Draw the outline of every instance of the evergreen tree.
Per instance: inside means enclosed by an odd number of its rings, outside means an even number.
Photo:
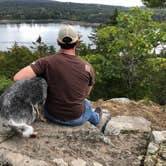
[[[156,7],[165,8],[166,6],[166,0],[142,0],[143,3],[148,7],[152,7],[152,8]]]

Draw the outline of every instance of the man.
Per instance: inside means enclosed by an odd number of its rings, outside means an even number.
[[[67,25],[60,29],[57,41],[61,49],[60,53],[42,58],[39,59],[21,70],[14,76],[14,80],[29,79],[38,76],[45,78],[47,82],[48,86],[47,98],[45,106],[45,117],[51,121],[55,123],[66,125],[75,126],[80,125],[87,121],[89,121],[96,126],[99,122],[101,110],[98,107],[94,113],[92,110],[92,108],[88,100],[86,99],[90,92],[94,83],[94,74],[92,66],[87,62],[82,60],[76,56],[76,48],[79,42],[79,37],[77,32],[71,26]]]

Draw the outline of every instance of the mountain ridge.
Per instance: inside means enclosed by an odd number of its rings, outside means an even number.
[[[0,3],[9,2],[16,3],[20,2],[31,3],[41,2],[39,3],[43,2],[41,3],[50,3],[55,4],[55,3],[59,4],[57,3],[62,4],[76,4],[83,5],[98,6],[102,6],[105,7],[103,6],[108,7],[117,7],[128,8],[123,6],[119,6],[109,5],[101,4],[93,3],[95,4],[91,3],[84,3],[70,2],[64,2],[58,1],[54,0],[56,1],[52,0],[13,0],[15,1],[11,0],[1,0]]]
[[[23,20],[38,19],[36,20],[45,19],[52,19],[56,20],[59,19],[75,21],[79,21],[90,22],[95,23],[95,22],[99,23],[108,22],[110,19],[115,9],[117,9],[120,11],[124,11],[129,9],[125,7],[112,6],[108,5],[90,4],[75,3],[67,2],[63,2],[48,0],[14,0],[16,1],[10,0],[1,0],[0,3],[0,20],[6,19],[9,20]]]

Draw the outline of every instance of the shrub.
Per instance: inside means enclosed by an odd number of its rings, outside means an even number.
[[[0,76],[0,95],[10,86],[12,85],[13,81],[9,79],[4,76]]]

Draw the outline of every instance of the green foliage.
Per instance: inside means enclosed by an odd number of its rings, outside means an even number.
[[[100,98],[107,99],[115,97],[128,97],[132,99],[141,99],[152,100],[161,104],[166,104],[166,59],[164,50],[160,55],[156,55],[154,47],[155,48],[160,44],[166,44],[166,23],[158,23],[152,20],[153,11],[149,10],[146,10],[138,8],[133,8],[127,13],[119,13],[116,19],[116,24],[112,24],[105,26],[101,26],[95,31],[91,37],[93,43],[95,44],[96,48],[92,49],[81,42],[77,51],[80,56],[91,63],[95,69],[96,81],[95,85],[90,97],[91,99],[96,100]],[[15,73],[23,67],[28,65],[32,62],[40,57],[49,55],[54,53],[55,49],[44,44],[40,36],[33,44],[32,49],[22,46],[18,46],[17,43],[10,49],[4,52],[0,52],[0,76],[2,76],[0,86],[0,93],[7,86],[10,84],[10,80]]]
[[[142,0],[142,1],[146,6],[154,8],[152,7],[160,7],[165,8],[166,6],[166,1],[164,0]]]
[[[141,100],[142,103],[146,105],[150,104],[151,102],[151,101],[148,97],[144,97],[143,100]]]
[[[117,23],[117,18],[119,14],[119,12],[117,8],[115,8],[112,14],[113,15],[111,15],[109,20],[106,21],[108,22],[105,21],[108,26],[109,24],[112,25],[116,25]]]
[[[159,67],[165,62],[158,59],[157,56],[153,50],[160,43],[166,43],[165,36],[165,23],[161,24],[157,23],[152,20],[152,14],[153,14],[151,10],[145,10],[138,8],[132,8],[129,13],[120,13],[117,19],[117,24],[113,26],[112,25],[101,28],[98,29],[96,37],[93,41],[94,41],[97,49],[93,52],[98,52],[98,54],[92,56],[88,55],[87,58],[89,62],[93,64],[96,72],[96,85],[91,97],[94,99],[103,97],[101,98],[107,99],[113,97],[120,97],[124,96],[135,99],[141,99],[147,97],[156,101],[162,103],[166,102],[166,98],[164,94],[162,94],[162,99],[159,99],[156,88],[164,91],[164,83],[163,83],[166,79],[164,76],[165,70]]]
[[[7,79],[6,77],[2,76],[0,76],[0,96],[4,91],[4,90],[10,86],[13,82],[12,83],[11,79]]]
[[[152,76],[150,82],[151,80],[152,88],[152,92],[153,96],[151,98],[156,102],[162,104],[166,104],[166,58],[156,58],[158,59],[153,59],[151,63],[152,65],[153,63],[153,68],[152,72],[153,70]]]
[[[122,65],[118,59],[119,58],[115,56],[115,59],[109,60],[108,61],[107,57],[101,56],[100,54],[97,54],[93,55],[88,55],[84,57],[83,58],[88,61],[92,64],[95,70],[95,84],[92,92],[90,97],[92,100],[96,100],[100,98],[108,99],[116,96],[120,96],[124,95],[122,91],[121,90],[122,87],[125,87],[121,78],[123,77],[122,69]],[[113,63],[116,61],[116,64]]]
[[[13,83],[12,79],[15,73],[19,71],[22,68],[28,65],[37,59],[43,56],[46,56],[55,53],[55,48],[52,46],[48,46],[43,43],[41,38],[39,36],[38,40],[35,41],[37,42],[33,42],[33,45],[31,49],[28,48],[24,46],[18,46],[17,43],[14,44],[12,48],[8,49],[8,51],[2,52],[1,50],[0,55],[0,94],[8,87]]]
[[[23,46],[19,47],[16,43],[13,47],[3,54],[1,54],[2,60],[3,61],[0,61],[1,66],[0,75],[3,75],[9,78],[10,78],[20,69],[26,65],[31,62],[32,58],[32,52],[27,48]]]
[[[0,71],[0,75],[3,75],[11,79],[17,71],[18,71],[22,68],[28,65],[37,59],[43,56],[46,56],[55,53],[55,50],[53,46],[48,46],[43,43],[44,42],[37,43],[39,42],[33,42],[34,46],[30,49],[24,46],[18,46],[16,42],[13,47],[9,49],[5,52],[0,52],[0,66],[1,70]]]

